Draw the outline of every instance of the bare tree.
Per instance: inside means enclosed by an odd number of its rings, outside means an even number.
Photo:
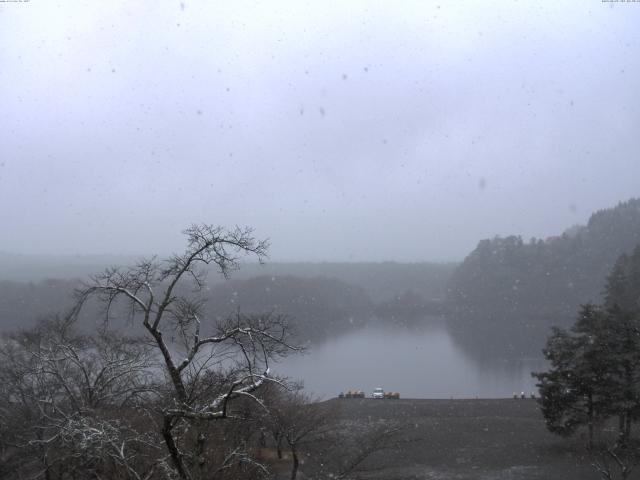
[[[4,336],[0,349],[0,382],[4,392],[0,399],[0,421],[4,431],[2,436],[4,467],[16,477],[16,472],[27,472],[34,478],[65,478],[66,474],[98,476],[102,470],[113,478],[145,478],[140,472],[150,471],[142,460],[146,455],[143,451],[153,444],[153,439],[130,424],[123,413],[135,410],[136,405],[152,390],[147,370],[150,365],[149,349],[132,338],[109,332],[100,332],[93,336],[79,333],[70,318],[53,317],[38,324],[34,329]],[[98,444],[105,449],[95,448]]]
[[[119,303],[126,306],[131,321],[140,323],[160,358],[169,385],[160,408],[162,419],[161,433],[174,469],[181,479],[192,479],[204,460],[192,449],[185,452],[182,448],[193,435],[194,429],[203,422],[233,417],[229,402],[239,398],[250,398],[260,406],[264,406],[254,392],[267,381],[271,381],[270,360],[296,349],[289,342],[287,325],[283,316],[267,315],[250,316],[239,314],[219,323],[207,319],[203,299],[208,266],[214,266],[225,277],[238,268],[240,257],[253,254],[261,263],[267,254],[267,241],[257,241],[249,228],[228,230],[207,225],[195,225],[186,230],[187,248],[185,252],[160,261],[155,258],[144,260],[127,270],[113,268],[93,277],[90,283],[77,291],[76,315],[84,303],[91,298],[96,298],[105,305],[107,323],[113,306]],[[207,435],[201,429],[197,436],[198,448],[203,451]]]
[[[326,404],[322,404],[308,394],[304,392],[301,384],[292,384],[289,389],[269,389],[264,396],[269,400],[269,410],[263,417],[263,423],[272,436],[276,446],[278,458],[281,459],[283,443],[287,446],[291,454],[292,465],[290,479],[296,480],[300,463],[300,449],[306,444],[317,442],[319,437],[325,433],[324,429],[329,427],[328,421],[332,416]]]
[[[608,444],[604,442],[591,446],[588,450],[592,460],[592,466],[598,473],[603,480],[614,480],[619,479],[624,480],[628,479],[637,466],[640,464],[640,442],[636,439],[626,439],[625,442],[616,441],[612,444]]]
[[[348,480],[346,479],[356,478],[359,472],[367,460],[371,459],[373,455],[382,451],[389,449],[398,444],[398,436],[404,429],[400,426],[395,424],[370,427],[367,432],[357,437],[357,444],[355,449],[345,456],[338,474],[333,478]]]

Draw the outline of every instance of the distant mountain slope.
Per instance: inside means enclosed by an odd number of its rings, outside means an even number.
[[[61,312],[70,307],[71,303],[71,293],[78,283],[76,280],[50,279],[37,282],[22,282],[0,281],[0,331],[29,327],[35,323],[36,319]]]
[[[254,313],[269,312],[286,315],[295,329],[300,341],[314,341],[333,336],[337,336],[366,324],[372,316],[374,307],[369,297],[362,288],[351,285],[337,279],[322,277],[306,278],[290,276],[262,276],[243,280],[234,280],[213,286],[207,297],[207,308],[214,316],[224,318],[239,310],[245,313]]]
[[[325,277],[338,279],[347,283],[361,287],[376,302],[387,301],[409,292],[414,292],[427,301],[443,300],[446,294],[446,285],[457,264],[453,263],[419,262],[414,263],[374,262],[349,263],[344,262],[269,262],[263,265],[255,263],[244,263],[239,271],[233,273],[232,278],[241,280],[265,275],[274,276],[295,276],[304,278]],[[112,266],[125,266],[136,262],[142,256],[106,255],[20,255],[0,252],[0,281],[37,282],[47,279],[81,279]],[[208,280],[212,284],[225,281],[218,275],[212,271]]]
[[[257,265],[247,263],[227,281],[212,272],[209,276],[208,308],[215,316],[225,316],[240,307],[243,312],[273,310],[287,314],[298,327],[304,340],[316,340],[344,332],[369,320],[377,313],[390,318],[396,316],[403,321],[420,321],[412,318],[423,314],[425,304],[443,301],[446,284],[454,268],[452,264],[435,264],[427,263],[405,264],[389,262],[383,263],[302,263]],[[100,271],[110,265],[130,265],[133,260],[127,257],[37,257],[0,255],[0,271],[7,277],[6,260],[15,274],[10,277],[24,280],[0,280],[0,330],[4,330],[31,325],[37,318],[69,308],[72,301],[71,294],[79,279]],[[86,322],[96,321],[100,314],[97,308],[87,309]],[[47,278],[56,273],[62,278]],[[377,304],[383,305],[383,309],[376,309]]]
[[[283,276],[294,276],[306,278],[322,277],[334,278],[352,285],[360,287],[368,294],[375,303],[391,300],[408,292],[414,292],[427,301],[445,300],[447,283],[458,264],[452,263],[419,262],[413,263],[383,262],[365,262],[359,263],[325,262],[310,263],[301,262],[299,263],[268,263],[262,266],[254,264],[243,265],[242,269],[234,274],[234,279],[245,279],[262,275]]]
[[[206,329],[214,324],[208,320],[221,320],[233,315],[239,310],[245,314],[269,312],[286,315],[301,341],[316,341],[344,333],[367,323],[373,315],[374,305],[363,289],[333,278],[317,277],[313,278],[262,276],[248,279],[214,283],[203,297],[207,322]],[[18,282],[0,281],[0,331],[29,327],[39,318],[68,311],[73,302],[72,293],[80,282],[69,279],[49,279],[38,282]],[[91,301],[85,306],[80,323],[89,326],[101,321],[104,317],[103,309]],[[120,319],[114,321],[114,325],[122,325],[124,313],[115,307],[111,313]]]
[[[572,323],[579,304],[600,301],[605,279],[618,256],[631,251],[640,241],[640,199],[631,199],[612,208],[593,213],[586,226],[572,227],[560,236],[526,242],[516,236],[482,240],[455,271],[447,287],[447,302],[450,308],[449,323],[456,339],[467,347],[487,354],[509,356],[528,356],[539,355],[551,325],[568,325]]]
[[[114,265],[127,265],[135,262],[139,257],[135,256],[115,255],[28,255],[14,254],[0,251],[0,281],[27,282],[37,282],[47,279],[73,279],[84,278]]]

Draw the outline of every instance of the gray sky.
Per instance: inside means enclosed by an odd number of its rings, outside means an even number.
[[[74,1],[32,0],[26,3],[0,2],[0,250],[18,253],[163,253],[183,249],[181,230],[193,222],[254,226],[258,236],[272,239],[271,260],[461,260],[480,239],[500,234],[546,237],[587,219],[591,212],[640,194],[640,3],[603,3],[599,1],[343,2]]]

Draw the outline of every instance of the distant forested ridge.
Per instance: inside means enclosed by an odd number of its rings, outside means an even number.
[[[273,276],[293,276],[307,278],[321,277],[334,278],[361,288],[377,303],[391,300],[408,292],[414,292],[427,301],[443,300],[446,294],[446,284],[458,264],[454,263],[419,262],[411,263],[387,262],[268,262],[264,264],[250,263],[243,263],[239,271],[233,273],[232,279],[243,280],[266,275]],[[21,282],[39,282],[50,279],[84,279],[109,267],[131,265],[143,256],[107,255],[19,255],[0,252],[0,281]],[[213,270],[208,277],[209,284],[224,282],[224,279]]]
[[[374,303],[393,301],[409,292],[418,295],[426,302],[443,301],[446,295],[447,284],[458,263],[417,262],[413,263],[385,262],[360,262],[356,263],[340,262],[326,262],[272,263],[268,262],[264,265],[246,264],[237,272],[232,277],[237,280],[246,279],[265,275],[274,276],[292,276],[304,278],[315,278],[320,277],[333,278],[360,288],[368,295]]]
[[[39,282],[49,279],[74,279],[85,278],[114,265],[128,265],[136,262],[140,257],[129,255],[28,255],[14,254],[0,251],[0,281],[23,282]]]
[[[631,252],[640,241],[640,199],[631,199],[612,208],[599,211],[591,216],[586,226],[573,226],[558,237],[525,241],[520,236],[498,237],[480,241],[475,250],[471,252],[453,273],[447,289],[448,322],[455,338],[466,347],[508,357],[519,356],[539,356],[551,325],[568,326],[573,322],[575,313],[580,304],[602,301],[602,287],[609,272],[620,255]]]
[[[261,276],[243,280],[234,280],[218,284],[211,288],[207,300],[207,310],[220,320],[233,315],[238,311],[248,314],[267,312],[286,315],[293,328],[293,335],[303,342],[321,340],[327,337],[337,336],[361,327],[370,321],[373,314],[374,306],[370,298],[361,287],[354,286],[334,278],[319,277],[309,278],[289,276]]]
[[[434,312],[433,304],[441,304],[446,294],[446,286],[456,264],[418,263],[410,264],[385,262],[381,263],[303,263],[245,264],[227,281],[211,270],[208,280],[209,286],[204,298],[209,318],[222,318],[240,311],[244,313],[270,311],[286,314],[295,330],[305,333],[301,341],[317,341],[342,334],[364,325],[377,317],[399,324],[415,324],[423,321],[425,312]],[[131,259],[115,257],[69,257],[69,266],[64,263],[65,257],[31,257],[0,254],[0,270],[5,276],[0,278],[0,331],[31,326],[37,319],[68,309],[72,303],[72,291],[91,273],[96,273],[111,265],[125,265],[133,263]],[[80,326],[92,324],[100,320],[102,313],[97,307],[88,304]],[[42,269],[38,269],[38,259],[43,260]],[[58,274],[59,278],[45,278],[51,274]],[[92,265],[93,271],[80,275]],[[105,260],[105,265],[95,266]]]
[[[47,279],[37,282],[0,281],[0,331],[6,331],[19,328],[25,328],[33,326],[37,319],[45,317],[61,312],[71,304],[71,292],[80,283],[76,280],[60,279]]]

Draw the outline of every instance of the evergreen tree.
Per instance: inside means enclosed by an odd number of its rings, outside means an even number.
[[[632,424],[640,418],[640,245],[629,255],[620,255],[607,279],[604,306],[588,305],[583,306],[574,325],[568,330],[554,328],[543,351],[552,368],[547,372],[533,374],[539,381],[541,407],[550,431],[563,435],[571,435],[581,425],[588,425],[590,442],[593,437],[594,425],[600,420],[617,416],[619,420],[620,443],[625,444],[630,440]]]
[[[630,436],[632,423],[640,419],[640,245],[634,249],[633,254],[620,256],[607,280],[605,291],[605,305],[609,319],[609,348],[611,357],[615,359],[611,374],[614,383],[611,409],[619,415],[620,434],[622,442],[626,442]]]
[[[532,373],[539,380],[540,396],[540,404],[549,430],[564,436],[572,435],[580,425],[587,425],[589,429],[589,439],[592,440],[595,422],[608,415],[609,393],[608,387],[610,383],[607,374],[608,367],[607,349],[603,341],[603,327],[606,323],[605,313],[598,307],[593,305],[584,305],[575,326],[569,331],[555,327],[543,352],[552,367],[548,372]]]

